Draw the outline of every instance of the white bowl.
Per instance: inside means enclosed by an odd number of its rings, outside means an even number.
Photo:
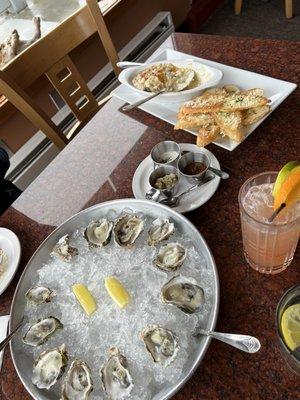
[[[180,61],[165,60],[165,61],[154,62],[140,66],[129,67],[120,73],[118,78],[121,83],[129,87],[138,93],[146,97],[150,95],[150,92],[137,89],[132,83],[132,79],[141,71],[149,66],[164,63],[171,63],[176,66],[181,67],[189,67],[195,70],[200,75],[201,75],[204,82],[196,87],[178,92],[174,92],[162,93],[151,101],[159,103],[179,103],[190,100],[199,95],[203,90],[217,85],[221,80],[223,76],[223,72],[222,71],[192,60]]]

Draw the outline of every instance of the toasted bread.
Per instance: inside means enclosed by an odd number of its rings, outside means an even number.
[[[202,147],[206,146],[207,145],[213,141],[217,139],[220,132],[220,128],[215,124],[213,123],[199,129],[196,142],[197,146]]]
[[[208,89],[207,89],[203,91],[201,96],[220,95],[224,95],[225,97],[227,93],[225,89],[223,88],[210,88]]]
[[[251,108],[244,111],[243,110],[242,118],[242,122],[244,126],[246,126],[252,124],[256,122],[262,118],[270,111],[270,107],[267,105],[264,106]]]
[[[225,91],[221,93],[203,95],[196,98],[188,102],[184,103],[181,109],[182,112],[187,114],[198,113],[208,113],[212,112],[217,111],[221,108],[228,94]]]
[[[268,99],[262,96],[254,94],[250,89],[250,91],[236,92],[231,95],[225,99],[223,103],[219,109],[219,111],[225,111],[229,112],[236,111],[241,111],[247,109],[266,105],[268,103]]]
[[[194,128],[198,129],[198,128],[209,124],[214,122],[214,121],[211,115],[207,113],[208,114],[180,114],[179,112],[179,118],[175,126],[174,125],[174,129],[185,129]]]
[[[242,114],[239,110],[234,112],[221,112],[213,113],[212,115],[216,123],[220,128],[220,130],[232,139],[239,142],[243,139],[244,135],[242,124]]]
[[[223,86],[223,89],[226,90],[227,93],[233,93],[238,92],[241,90],[235,85],[230,85],[232,84]]]

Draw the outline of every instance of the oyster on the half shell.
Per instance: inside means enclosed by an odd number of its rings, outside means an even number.
[[[49,337],[55,333],[57,329],[64,328],[60,321],[56,317],[50,317],[40,320],[36,323],[31,326],[22,339],[24,343],[34,347],[38,346],[42,344],[49,339]]]
[[[187,250],[183,246],[178,243],[168,243],[160,248],[154,260],[155,265],[162,270],[167,271],[175,271],[180,268],[186,257]]]
[[[68,361],[68,358],[65,346],[63,343],[60,347],[48,350],[42,352],[34,363],[32,381],[34,385],[41,389],[48,389],[56,383],[63,373]]]
[[[50,302],[55,295],[55,292],[46,287],[42,286],[36,286],[31,288],[26,292],[25,296],[28,302],[38,305],[45,303]]]
[[[148,351],[151,355],[154,361],[166,367],[174,360],[177,354],[179,349],[178,340],[174,333],[169,330],[156,325],[147,325],[140,334],[141,339],[142,339]]]
[[[87,241],[91,247],[100,247],[104,246],[108,244],[110,240],[113,227],[113,222],[110,221],[105,218],[100,219],[95,221],[91,221],[84,231],[84,236]]]
[[[173,234],[174,230],[174,223],[170,222],[171,221],[167,218],[156,218],[152,223],[148,232],[148,244],[151,246],[155,245],[161,242],[162,241],[167,239]]]
[[[130,373],[128,369],[128,364],[126,358],[120,353],[119,348],[113,347],[109,349],[109,353],[110,357],[100,370],[100,376],[102,381],[103,387],[110,400],[122,400],[128,397],[132,391],[133,385],[133,381]]]
[[[87,400],[91,391],[93,390],[93,384],[91,376],[91,372],[89,366],[85,362],[75,359],[71,364],[66,376],[62,385],[62,396],[61,400]]]
[[[54,247],[51,253],[51,255],[55,256],[64,261],[65,261],[69,262],[74,256],[78,255],[78,249],[69,245],[69,235],[67,234],[62,237],[59,240]]]
[[[199,311],[200,307],[204,302],[204,292],[202,288],[198,285],[195,279],[189,277],[185,277],[181,275],[177,275],[171,279],[162,287],[161,292],[160,298],[163,303],[175,305],[183,311],[189,314]]]
[[[144,223],[142,219],[136,215],[132,214],[125,214],[119,218],[115,223],[113,228],[115,240],[117,244],[124,247],[131,248],[143,229]]]

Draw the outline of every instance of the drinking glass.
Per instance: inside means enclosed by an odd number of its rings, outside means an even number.
[[[295,351],[291,351],[286,345],[283,338],[281,330],[281,319],[284,312],[288,307],[294,304],[300,303],[300,285],[296,285],[289,289],[284,293],[279,302],[277,306],[276,313],[276,317],[275,322],[277,334],[279,340],[280,348],[282,354],[289,368],[296,374],[300,375],[300,348],[298,347]]]
[[[279,221],[278,217],[271,223],[261,221],[260,215],[249,214],[249,210],[245,209],[244,198],[251,187],[263,184],[274,184],[278,173],[276,172],[264,172],[248,179],[242,186],[239,192],[239,202],[244,254],[246,260],[251,267],[260,273],[269,274],[276,274],[282,271],[288,267],[292,261],[299,237],[300,225],[300,216],[297,216],[295,211],[295,216],[286,222]],[[270,213],[270,207],[267,211]]]

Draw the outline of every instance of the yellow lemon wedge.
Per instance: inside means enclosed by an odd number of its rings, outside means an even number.
[[[300,303],[288,307],[284,312],[281,319],[281,329],[284,341],[289,349],[293,351],[300,346]]]
[[[129,294],[122,284],[118,281],[118,279],[112,276],[110,277],[106,277],[105,280],[105,286],[108,293],[115,303],[121,308],[123,308],[130,302],[131,298]]]
[[[278,174],[274,185],[273,192],[272,190],[273,197],[276,197],[281,186],[291,172],[296,166],[300,165],[300,162],[298,161],[291,161],[287,163],[281,168],[281,169]]]
[[[278,209],[284,202],[287,206],[292,204],[296,202],[296,201],[300,201],[300,166],[297,166],[291,171],[287,177],[278,190],[276,195],[274,198],[274,210]]]
[[[95,300],[94,298],[86,286],[83,284],[77,283],[79,284],[74,284],[72,287],[73,292],[77,299],[80,304],[88,316],[90,316],[97,309],[97,305]]]

